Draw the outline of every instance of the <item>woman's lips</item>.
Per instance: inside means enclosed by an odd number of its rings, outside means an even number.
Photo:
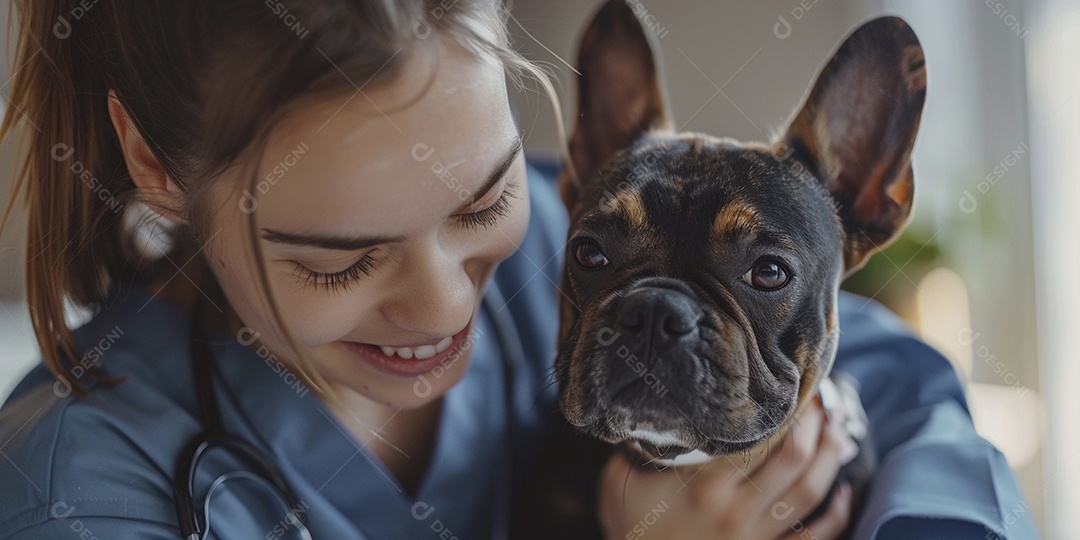
[[[460,355],[459,351],[469,335],[472,325],[472,319],[463,329],[453,336],[450,345],[430,358],[422,359],[412,358],[406,359],[396,354],[387,355],[380,346],[347,341],[343,342],[348,349],[361,360],[375,368],[388,374],[406,377],[413,377],[431,372],[438,366],[444,363],[454,355]]]
[[[382,352],[389,356],[396,354],[405,359],[415,358],[419,360],[427,359],[447,349],[453,342],[453,336],[447,336],[435,344],[429,344],[420,346],[398,347],[380,346]]]

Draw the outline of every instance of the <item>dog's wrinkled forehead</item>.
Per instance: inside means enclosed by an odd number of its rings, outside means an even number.
[[[842,235],[840,223],[836,220],[833,200],[817,179],[793,162],[775,154],[768,146],[696,134],[669,135],[651,134],[640,138],[632,146],[616,155],[598,171],[599,181],[591,182],[583,197],[576,220],[586,226],[615,220],[625,231],[648,231],[688,243],[706,240],[703,235],[736,240],[749,237],[768,237],[777,242],[798,243],[787,247],[800,250],[812,245],[835,249]]]

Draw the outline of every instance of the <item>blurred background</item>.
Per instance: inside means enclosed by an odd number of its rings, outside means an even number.
[[[913,221],[904,236],[845,284],[845,288],[887,304],[952,361],[964,381],[978,431],[1004,452],[1020,480],[1030,507],[1008,510],[1031,513],[1047,538],[1074,537],[1080,523],[1075,501],[1080,500],[1080,391],[1080,363],[1074,361],[1074,337],[1080,330],[1080,283],[1071,272],[1080,267],[1080,64],[1080,0],[984,0],[964,3],[935,0],[629,0],[661,46],[669,100],[679,128],[748,140],[769,140],[784,128],[819,69],[845,35],[863,21],[885,13],[903,16],[921,38],[928,67],[928,92],[914,157],[917,198]],[[560,80],[559,91],[568,128],[574,104],[573,62],[580,32],[599,0],[515,0],[511,28],[527,58],[550,65]],[[0,399],[38,358],[23,299],[24,219],[18,209],[0,240]],[[529,132],[527,151],[534,158],[556,159],[558,144],[551,106],[537,92],[512,92],[520,124]],[[7,141],[0,150],[0,202],[7,203],[14,170],[15,144]],[[0,72],[4,105],[14,70],[10,49]],[[2,0],[0,17],[7,18],[9,1]]]

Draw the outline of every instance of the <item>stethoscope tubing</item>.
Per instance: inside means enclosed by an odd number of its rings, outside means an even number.
[[[275,488],[286,502],[294,516],[306,529],[308,525],[303,515],[291,510],[299,507],[299,502],[276,466],[253,446],[239,438],[225,432],[213,388],[212,374],[213,368],[212,355],[203,332],[203,302],[198,298],[194,310],[192,333],[193,372],[203,431],[185,445],[178,462],[173,480],[173,493],[178,522],[183,540],[200,540],[204,531],[200,526],[194,501],[195,475],[200,460],[212,449],[219,448],[233,452]],[[512,493],[513,453],[511,436],[514,424],[514,403],[515,363],[517,358],[524,358],[524,350],[514,322],[510,318],[506,303],[494,280],[490,280],[481,304],[492,323],[502,358],[506,423],[503,453],[496,493],[492,539],[504,539],[509,537],[510,503]]]
[[[276,466],[253,446],[239,438],[225,432],[213,387],[212,374],[214,367],[208,342],[205,338],[203,326],[205,305],[199,295],[193,308],[192,335],[193,372],[203,431],[186,445],[177,464],[173,488],[175,506],[182,539],[201,539],[203,531],[199,524],[194,501],[195,474],[200,460],[212,449],[219,448],[232,452],[273,486],[285,500],[290,510],[299,507],[299,502]],[[307,524],[302,515],[295,515],[306,528]]]

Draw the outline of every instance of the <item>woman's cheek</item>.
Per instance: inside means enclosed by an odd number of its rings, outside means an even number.
[[[374,296],[365,292],[363,284],[351,284],[348,290],[343,289],[337,292],[320,287],[305,286],[297,285],[295,277],[290,274],[281,278],[282,286],[275,296],[282,299],[279,308],[293,336],[302,347],[315,347],[339,340],[353,332],[364,323],[357,316],[373,311],[371,307],[365,305],[365,300]]]

